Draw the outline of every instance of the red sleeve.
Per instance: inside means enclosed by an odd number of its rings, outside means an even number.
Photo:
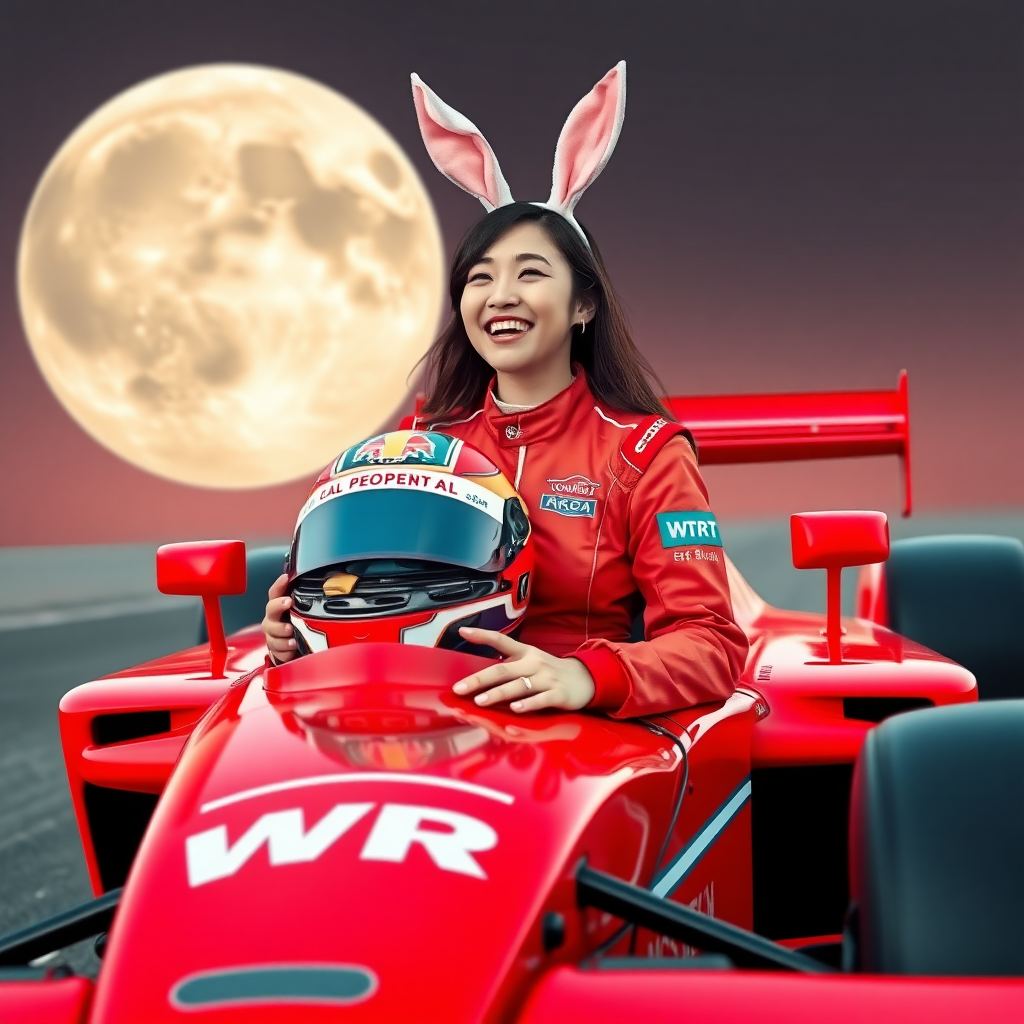
[[[691,447],[682,436],[669,440],[633,489],[628,509],[632,573],[645,603],[645,642],[630,644],[597,639],[586,642],[574,655],[585,664],[595,680],[596,692],[590,706],[600,708],[617,717],[636,717],[724,699],[732,693],[746,660],[749,642],[734,620],[721,539]]]

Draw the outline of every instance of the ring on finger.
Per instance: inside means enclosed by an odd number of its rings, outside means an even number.
[[[519,677],[523,683],[528,690],[532,690],[532,685],[530,679],[524,676]]]

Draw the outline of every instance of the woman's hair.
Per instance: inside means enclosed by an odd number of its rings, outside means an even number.
[[[427,364],[428,396],[421,414],[434,420],[479,407],[494,371],[474,349],[465,330],[460,307],[469,271],[504,233],[517,224],[533,220],[541,226],[569,264],[573,275],[573,302],[589,297],[596,310],[585,331],[576,333],[571,340],[571,360],[583,366],[591,392],[604,405],[623,412],[655,414],[675,419],[658,397],[652,384],[664,390],[646,359],[635,347],[596,244],[588,232],[589,250],[574,228],[558,213],[526,202],[515,202],[488,213],[467,232],[454,255],[450,277],[451,318],[424,358]]]

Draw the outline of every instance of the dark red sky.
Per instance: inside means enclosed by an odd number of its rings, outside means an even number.
[[[146,78],[184,65],[219,61],[260,62],[305,74],[338,89],[375,115],[412,155],[437,205],[449,250],[480,207],[437,175],[421,150],[409,96],[408,73],[414,69],[488,134],[516,196],[546,198],[554,140],[569,108],[618,58],[630,62],[627,120],[615,157],[578,212],[598,238],[642,347],[672,393],[892,387],[902,366],[910,371],[915,497],[918,511],[1024,508],[1024,6],[1015,0],[778,0],[508,4],[204,0],[6,1],[0,9],[0,382],[0,545],[148,541],[214,536],[272,537],[288,534],[307,482],[264,491],[219,493],[174,485],[135,469],[99,447],[62,411],[41,379],[22,335],[13,288],[19,225],[39,174],[70,131],[109,97]],[[874,460],[708,469],[706,474],[719,514],[744,517],[831,506],[899,509],[896,462]]]

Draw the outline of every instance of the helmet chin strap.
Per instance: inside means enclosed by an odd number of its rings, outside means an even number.
[[[558,213],[571,224],[589,248],[585,232],[574,217],[574,209],[580,198],[601,173],[615,148],[623,124],[625,105],[625,61],[620,61],[575,106],[564,124],[556,146],[552,175],[552,189],[548,200],[532,204]],[[424,144],[435,166],[451,181],[480,200],[487,212],[515,202],[493,150],[477,127],[462,114],[445,103],[414,72],[411,77],[415,109]]]

